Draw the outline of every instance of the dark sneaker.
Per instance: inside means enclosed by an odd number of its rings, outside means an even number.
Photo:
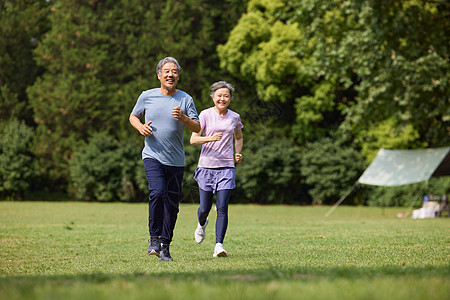
[[[161,242],[161,249],[159,255],[161,261],[172,261],[173,259],[170,254],[169,249],[169,244],[162,244]]]
[[[160,242],[159,237],[151,237],[149,241],[150,241],[150,244],[148,250],[148,255],[159,255],[161,249],[161,245]]]

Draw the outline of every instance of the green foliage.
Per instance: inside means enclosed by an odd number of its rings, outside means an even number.
[[[144,3],[133,1],[123,1],[119,3],[112,1],[96,2],[86,1],[70,2],[58,2],[52,7],[51,22],[55,25],[35,51],[38,63],[46,68],[46,72],[28,91],[34,109],[35,120],[38,125],[37,135],[41,172],[48,175],[50,181],[64,181],[69,178],[67,162],[78,146],[100,131],[108,131],[113,138],[125,139],[132,130],[125,112],[130,111],[139,92],[144,89],[143,84],[149,78],[155,78],[154,68],[149,68],[143,59],[156,61],[155,55],[149,55],[157,46],[154,42],[154,29],[147,22],[155,18],[155,12],[151,9],[144,9]],[[144,21],[137,24],[129,19]]]
[[[246,144],[243,151],[244,159],[243,163],[237,166],[236,171],[236,192],[233,196],[234,201],[238,201],[256,203],[298,203],[303,203],[309,201],[303,193],[301,181],[301,168],[300,163],[301,153],[300,148],[287,140],[275,139],[273,140],[253,141]]]
[[[32,123],[33,119],[32,111],[26,93],[26,88],[34,82],[42,69],[37,66],[32,53],[45,32],[49,30],[48,14],[50,5],[54,1],[38,0],[17,0],[15,1],[0,1],[0,120],[6,120],[11,116]]]
[[[238,24],[233,30],[226,44],[218,47],[218,52],[221,59],[221,66],[231,72],[241,76],[247,81],[255,84],[259,97],[263,100],[273,102],[280,101],[284,102],[296,100],[290,108],[297,112],[293,125],[291,119],[278,120],[281,126],[288,124],[292,126],[290,135],[301,143],[323,136],[330,127],[337,127],[340,116],[339,112],[340,108],[338,104],[345,95],[341,86],[345,78],[339,74],[328,72],[320,65],[327,58],[323,55],[330,49],[325,50],[321,36],[312,36],[329,33],[323,33],[320,26],[314,23],[321,21],[321,14],[333,6],[324,2],[321,9],[310,11],[300,5],[309,5],[313,2],[289,1],[263,1],[255,0],[249,2],[247,13],[243,15]],[[302,14],[313,15],[317,18],[314,22]],[[328,24],[339,27],[334,20]],[[300,13],[302,18],[296,18]],[[326,41],[333,46],[332,41]],[[340,96],[336,100],[336,93]]]
[[[329,138],[323,138],[315,142],[307,143],[301,157],[301,163],[302,175],[306,178],[305,183],[310,187],[309,192],[315,204],[331,204],[335,202],[349,190],[362,173],[365,167],[364,159],[359,152],[354,147],[345,145],[342,141],[336,140]]]
[[[30,186],[31,181],[35,176],[35,168],[34,157],[32,151],[33,133],[33,129],[27,126],[23,121],[19,121],[14,118],[3,124],[0,129],[0,196],[22,198],[25,192]]]
[[[410,140],[409,144],[411,148],[424,143],[430,146],[447,145],[450,141],[448,133],[449,119],[448,92],[449,75],[448,52],[448,35],[444,30],[450,25],[445,13],[447,4],[443,2],[417,1],[397,1],[385,6],[374,0],[361,7],[360,23],[374,25],[355,33],[352,43],[355,50],[357,44],[360,48],[352,56],[355,70],[361,80],[357,102],[347,112],[347,122],[353,124],[353,130],[361,134],[361,128],[367,128],[383,119],[394,118],[399,127],[412,126],[419,135],[417,140]]]
[[[441,177],[437,178],[433,177],[428,182],[424,182],[401,186],[391,187],[364,187],[364,189],[369,190],[365,194],[367,198],[365,202],[371,206],[409,206],[415,203],[414,207],[422,207],[423,195],[427,194],[441,197],[444,195],[450,196],[450,177]]]
[[[440,1],[395,1],[390,5],[383,5],[378,1],[317,0],[313,1],[273,1],[251,0],[247,10],[231,33],[227,43],[217,48],[223,68],[254,85],[262,99],[269,101],[296,99],[295,107],[297,115],[291,134],[298,142],[313,141],[327,134],[328,129],[339,126],[342,131],[352,131],[358,142],[364,144],[364,134],[376,124],[392,118],[398,128],[406,128],[409,135],[402,145],[411,148],[425,145],[432,146],[447,145],[450,141],[448,133],[450,108],[448,101],[449,66],[448,61],[448,35],[446,31],[450,24],[446,14],[448,3]],[[380,131],[372,131],[375,140],[382,140],[384,134]]]
[[[394,120],[390,118],[382,121],[378,123],[374,123],[369,130],[362,130],[360,134],[361,136],[363,146],[361,152],[368,162],[371,162],[376,156],[380,148],[391,149],[408,149],[409,147],[418,148],[425,148],[427,144],[418,142],[419,134],[414,128],[412,124],[406,124]]]
[[[99,134],[90,139],[88,144],[82,147],[74,153],[74,157],[70,162],[70,172],[73,185],[73,191],[77,199],[86,200],[111,201],[134,201],[143,199],[147,184],[144,170],[140,156],[140,149],[130,144],[119,144],[119,142],[107,134]]]
[[[218,64],[214,44],[225,40],[228,31],[244,8],[234,0],[223,1],[219,4],[201,0],[175,1],[122,0],[118,1],[56,1],[49,17],[52,27],[34,52],[38,64],[45,69],[44,75],[27,91],[33,106],[35,120],[38,125],[37,134],[40,173],[47,176],[50,182],[60,182],[63,190],[69,176],[67,163],[74,151],[96,133],[103,131],[120,140],[127,140],[131,133],[136,145],[141,141],[128,121],[128,115],[141,91],[159,86],[156,74],[156,64],[164,56],[174,56],[181,64],[182,70],[179,88],[191,93],[198,103],[202,103],[200,97],[212,82],[220,78],[216,69],[210,67]],[[220,30],[221,34],[215,33],[215,26]]]
[[[236,88],[236,97],[231,108],[240,113],[246,128],[245,140],[251,156],[264,147],[275,148],[269,140],[289,140],[288,144],[296,148],[330,135],[337,130],[350,137],[369,162],[379,148],[417,148],[450,145],[449,64],[449,37],[445,29],[450,27],[447,1],[408,0],[390,2],[388,6],[379,1],[335,0],[282,0],[218,1],[198,0],[176,1],[118,0],[94,1],[0,0],[0,121],[8,120],[11,116],[34,126],[34,152],[39,186],[51,191],[66,191],[70,178],[69,163],[75,152],[99,132],[107,132],[112,139],[140,148],[143,140],[128,123],[128,115],[141,91],[160,85],[154,73],[157,60],[169,55],[177,58],[183,69],[178,87],[194,96],[198,111],[210,106],[209,87],[216,80],[232,81]],[[255,188],[262,183],[263,171],[253,172],[260,166],[248,161],[239,167],[251,176],[243,181],[253,202],[289,202],[304,198],[303,185],[290,194],[287,178],[280,176],[281,189],[270,187],[271,193],[258,193]],[[199,149],[187,147],[184,200],[195,201],[196,183],[192,180]],[[246,141],[260,141],[259,146],[249,145]],[[238,185],[237,197],[245,194]],[[284,158],[280,163],[298,163]],[[330,194],[337,194],[332,186]]]

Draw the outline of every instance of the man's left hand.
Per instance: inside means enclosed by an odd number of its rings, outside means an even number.
[[[173,108],[172,112],[172,116],[177,119],[181,121],[183,121],[186,116],[182,110],[179,106],[175,106],[177,107]]]

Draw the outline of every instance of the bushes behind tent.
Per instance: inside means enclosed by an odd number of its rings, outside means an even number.
[[[433,177],[427,182],[423,182],[407,185],[392,187],[384,187],[362,186],[362,189],[365,190],[366,202],[369,206],[411,206],[414,202],[414,207],[418,207],[422,206],[423,198],[424,195],[428,195],[432,196],[437,200],[441,200],[444,195],[449,196],[450,194],[450,177],[439,177],[437,178]]]

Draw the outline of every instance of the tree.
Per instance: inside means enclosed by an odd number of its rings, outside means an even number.
[[[123,143],[132,143],[140,147],[143,141],[128,122],[128,115],[141,91],[159,86],[156,75],[156,64],[164,56],[173,56],[177,58],[183,69],[179,87],[193,93],[196,100],[216,75],[205,66],[218,64],[214,46],[216,35],[212,29],[215,24],[222,24],[221,30],[225,30],[232,20],[226,19],[232,16],[236,17],[241,5],[225,10],[226,4],[238,2],[231,0],[218,4],[211,1],[147,1],[143,0],[97,1],[59,1],[52,6],[50,20],[53,26],[35,51],[38,64],[45,68],[45,72],[28,91],[38,126],[36,133],[40,172],[62,190],[69,179],[68,164],[74,151],[98,132],[106,132]]]
[[[328,10],[330,5],[325,2],[316,10],[302,7],[316,2],[307,3],[296,1],[263,1],[255,0],[249,2],[247,13],[243,15],[238,24],[233,30],[226,44],[217,48],[221,59],[221,66],[227,69],[230,73],[238,74],[255,86],[262,101],[288,103],[289,110],[296,112],[293,118],[288,114],[286,119],[278,119],[277,123],[283,125],[289,124],[291,129],[288,134],[300,143],[323,136],[330,127],[337,127],[340,116],[337,102],[345,96],[345,90],[339,86],[338,74],[328,74],[321,70],[317,56],[323,60],[319,53],[325,45],[318,28],[311,28],[312,20],[305,16],[311,15],[320,21],[322,14]],[[295,20],[296,15],[302,15],[303,19]],[[313,32],[317,32],[318,36],[312,39]],[[340,98],[334,100],[340,92]],[[340,23],[333,26],[339,27]]]
[[[378,128],[376,124],[389,119],[397,129],[409,128],[401,134],[408,135],[401,147],[434,146],[444,145],[450,143],[449,126],[448,85],[449,81],[448,46],[448,36],[445,32],[449,25],[447,1],[392,1],[388,6],[379,1],[346,1],[342,0],[288,1],[252,0],[226,43],[218,48],[221,66],[230,72],[241,76],[256,87],[260,97],[266,101],[294,101],[292,107],[296,112],[295,120],[279,120],[287,124],[292,124],[291,136],[299,143],[316,140],[338,127],[345,132],[351,132],[359,144],[371,143],[365,139],[365,132]],[[373,139],[380,142],[381,136]]]
[[[50,5],[53,1],[18,0],[12,1],[2,1],[0,3],[0,120],[6,120],[12,117],[24,120],[30,125],[33,124],[33,115],[26,92],[27,86],[32,85],[42,70],[37,65],[33,58],[32,52],[36,47],[45,32],[49,30],[48,14]]]

